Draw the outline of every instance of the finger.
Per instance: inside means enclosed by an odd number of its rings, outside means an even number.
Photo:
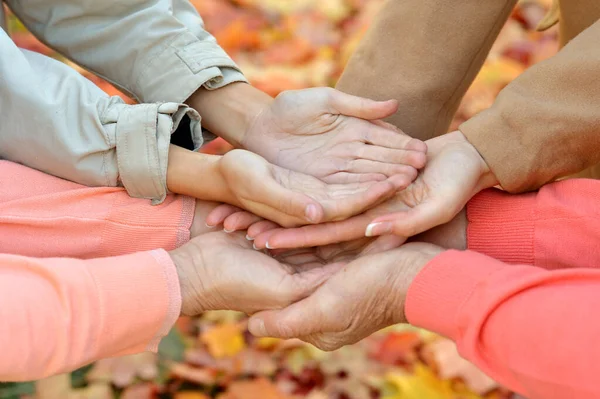
[[[391,124],[381,121],[371,121],[371,129],[367,129],[363,134],[364,141],[369,144],[383,147],[400,149],[411,150],[426,153],[427,151],[427,146],[425,142],[411,137],[401,131]]]
[[[328,184],[340,184],[368,182],[378,181],[382,181],[386,180],[388,176],[382,173],[364,173],[360,172],[356,173],[342,172],[337,172],[321,179]]]
[[[354,155],[356,159],[360,159],[376,161],[384,163],[402,164],[412,166],[418,169],[422,168],[426,162],[426,152],[401,149],[385,148],[385,147],[355,143],[349,150]]]
[[[248,236],[253,239],[259,235],[272,230],[282,228],[277,223],[267,220],[263,220],[252,225],[248,228],[247,233]]]
[[[332,89],[328,97],[328,101],[329,109],[332,114],[338,114],[355,117],[368,120],[382,119],[392,115],[398,110],[398,102],[395,100],[381,101],[377,101],[344,93],[338,90]]]
[[[364,236],[365,230],[370,221],[370,217],[366,215],[361,215],[339,222],[332,222],[289,229],[278,229],[266,232],[255,237],[254,245],[258,248],[263,249],[268,244],[270,248],[297,248],[308,247],[331,244],[344,241],[348,241],[359,238]]]
[[[347,171],[359,176],[368,172],[370,172],[384,175],[388,177],[396,175],[405,175],[412,181],[417,177],[418,172],[415,167],[404,164],[387,163],[363,159],[357,159],[349,162],[348,164]]]
[[[292,218],[295,218],[306,223],[319,223],[323,220],[324,214],[324,210],[321,204],[305,194],[293,191],[282,186],[274,179],[269,179],[264,184],[264,188],[260,194],[261,203],[253,201],[255,205],[260,209],[264,209],[264,212],[255,212],[268,219],[278,222],[278,218],[269,216],[273,213],[263,208],[269,207]]]
[[[240,211],[232,214],[225,219],[223,223],[224,229],[229,232],[234,231],[243,230],[247,230],[251,225],[263,220],[264,219],[251,213],[246,211]]]
[[[385,234],[393,234],[405,237],[410,237],[428,230],[434,227],[449,221],[457,214],[459,210],[448,209],[447,204],[433,201],[421,204],[416,207],[404,212],[400,212],[378,217],[370,222],[365,231],[365,236],[377,236]]]
[[[243,211],[241,209],[232,205],[226,204],[221,204],[214,209],[210,212],[206,219],[206,224],[211,227],[217,226],[222,223],[229,216],[237,212]]]
[[[281,257],[276,258],[286,263],[293,266],[299,272],[309,270],[317,266],[322,268],[325,263],[318,257],[316,255],[314,251],[307,252],[288,255]]]
[[[258,337],[266,337],[264,336],[286,339],[307,335],[319,332],[327,327],[330,322],[326,316],[322,304],[320,296],[315,294],[293,304],[282,310],[272,310],[255,313],[249,320],[248,327],[249,332]]]
[[[330,221],[343,220],[360,213],[380,203],[394,195],[398,188],[397,184],[406,185],[410,184],[409,179],[405,176],[399,175],[382,182],[378,182],[373,184],[363,183],[361,185],[363,191],[340,198],[330,199],[321,201],[325,215],[324,220]],[[330,187],[334,190],[345,189],[342,187]]]
[[[387,235],[379,237],[372,242],[362,251],[361,256],[375,254],[391,250],[397,248],[401,245],[406,241],[406,237],[399,236],[393,235]]]

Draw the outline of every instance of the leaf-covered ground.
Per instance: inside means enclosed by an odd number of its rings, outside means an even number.
[[[101,361],[74,373],[27,384],[0,384],[0,398],[18,398],[35,397],[53,399],[135,399],[164,398],[189,399],[292,399],[296,398],[331,399],[445,399],[510,398],[511,394],[459,356],[454,345],[448,340],[405,326],[395,326],[375,334],[359,343],[331,353],[325,353],[295,340],[255,339],[247,333],[244,315],[232,312],[211,312],[196,319],[182,318],[168,337],[162,342],[159,355],[143,354]],[[368,25],[382,4],[383,0],[191,0],[204,18],[207,27],[239,64],[254,85],[273,95],[283,90],[334,84]],[[557,51],[556,30],[540,33],[532,30],[548,9],[550,0],[530,0],[521,2],[502,31],[485,65],[468,92],[455,118],[454,126],[490,105],[499,91],[530,65],[553,55]],[[12,16],[8,26],[18,46],[41,52],[68,62],[33,38]],[[119,94],[117,90],[105,82],[77,68],[110,94]],[[229,149],[223,141],[214,141],[206,151],[220,153]]]

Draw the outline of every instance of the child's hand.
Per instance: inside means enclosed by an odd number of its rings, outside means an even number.
[[[273,221],[284,227],[288,227],[347,219],[391,197],[397,190],[405,188],[411,183],[412,178],[405,175],[395,176],[380,182],[337,184],[327,184],[314,177],[285,169],[269,163],[260,156],[244,150],[233,150],[224,155],[219,163],[219,169],[230,191],[229,197],[224,201],[245,209],[259,216]]]

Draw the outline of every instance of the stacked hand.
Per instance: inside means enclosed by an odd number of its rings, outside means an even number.
[[[404,175],[393,176],[383,181],[353,182],[342,184],[327,184],[315,177],[286,169],[269,163],[260,156],[244,150],[233,150],[223,156],[219,163],[219,169],[230,192],[226,201],[230,204],[235,204],[257,215],[274,221],[283,226],[295,226],[329,221],[342,220],[361,212],[392,196],[397,190],[405,187],[412,181]]]
[[[296,100],[298,109],[310,109],[301,101],[306,93],[281,96],[255,118],[252,128],[270,137],[273,144],[252,142],[257,136],[247,134],[242,142],[246,148],[260,152],[267,160],[246,151],[231,151],[220,162],[221,172],[231,191],[230,205],[217,206],[206,219],[211,226],[224,222],[226,231],[248,229],[246,238],[254,239],[254,250],[241,233],[227,234],[220,232],[202,236],[172,254],[180,272],[185,314],[194,314],[209,309],[233,309],[252,314],[249,327],[254,335],[286,338],[297,337],[328,351],[355,342],[385,326],[405,321],[404,303],[409,287],[420,271],[444,249],[435,245],[423,243],[402,244],[408,238],[454,219],[453,223],[422,235],[422,239],[444,236],[462,228],[462,217],[455,218],[475,193],[498,183],[479,154],[459,131],[427,141],[427,164],[415,181],[404,164],[401,169],[379,165],[367,146],[374,143],[385,165],[401,158],[399,151],[418,153],[422,148],[407,149],[415,143],[394,132],[400,140],[388,159],[381,150],[386,142],[364,136],[349,148],[356,136],[342,136],[338,127],[367,126],[382,135],[394,131],[386,125],[334,114],[349,112],[340,105],[319,118],[307,110],[306,123],[300,111],[294,119],[284,114]],[[376,119],[386,116],[381,103],[364,102],[365,112]],[[356,170],[343,164],[357,150],[361,162],[355,161]],[[330,92],[320,105],[331,104],[338,92]],[[415,173],[418,163],[405,156],[402,162],[412,162]],[[255,250],[269,247],[269,255]],[[310,226],[282,228],[305,224]],[[444,237],[441,242],[453,242]]]
[[[356,239],[361,237],[391,234],[406,238],[410,237],[452,220],[472,196],[483,189],[497,184],[495,178],[477,151],[460,132],[454,132],[428,141],[428,164],[414,182],[404,190],[398,192],[389,200],[359,215],[343,221],[322,224],[291,229],[283,229],[271,221],[263,221],[256,216],[232,207],[223,206],[215,209],[207,219],[213,226],[222,222],[228,231],[248,229],[248,237],[255,239],[254,245],[258,248],[289,248],[318,246]]]
[[[425,144],[404,134],[393,126],[379,120],[394,113],[398,106],[396,101],[379,102],[349,95],[330,88],[313,88],[304,90],[284,92],[259,112],[250,125],[241,142],[243,147],[260,155],[270,162],[284,168],[314,176],[328,183],[360,182],[383,179],[395,175],[404,175],[410,182],[416,177],[417,171],[425,165]]]
[[[196,315],[208,310],[237,310],[248,314],[267,309],[278,309],[297,301],[307,296],[342,266],[338,262],[325,265],[315,259],[300,266],[296,266],[278,261],[267,255],[254,250],[243,235],[214,232],[200,235],[181,247],[170,253],[178,273],[182,298],[182,315]]]

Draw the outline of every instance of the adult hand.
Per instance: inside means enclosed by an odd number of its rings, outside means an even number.
[[[348,264],[325,282],[310,296],[281,310],[271,310],[259,312],[251,317],[249,323],[249,331],[256,336],[268,336],[282,338],[299,338],[324,350],[334,350],[345,345],[352,344],[385,327],[397,323],[406,322],[404,311],[404,303],[409,286],[423,267],[443,250],[430,244],[410,243],[398,249],[360,258]]]
[[[259,112],[249,127],[241,141],[243,147],[262,156],[270,162],[284,168],[314,176],[328,183],[342,183],[381,180],[394,175],[403,174],[411,181],[416,177],[418,169],[425,165],[426,145],[421,141],[408,136],[394,127],[379,120],[394,113],[398,106],[396,101],[378,102],[346,94],[331,88],[314,88],[303,90],[283,92]]]
[[[296,226],[306,224],[345,219],[379,203],[390,197],[398,190],[410,185],[410,179],[403,175],[397,175],[381,182],[373,182],[337,184],[328,184],[312,176],[288,170],[271,164],[256,154],[243,150],[233,150],[224,155],[220,161],[220,170],[231,194],[227,201],[256,214],[274,221],[283,226]]]
[[[209,310],[234,310],[251,314],[260,310],[282,308],[309,295],[329,277],[342,267],[340,263],[334,263],[324,266],[319,262],[307,262],[300,268],[280,262],[265,254],[254,250],[243,235],[218,232],[205,234],[193,239],[186,244],[170,253],[178,272],[182,298],[182,315],[196,315]]]
[[[414,182],[404,190],[396,193],[394,197],[362,214],[343,221],[291,229],[282,229],[272,222],[256,220],[245,214],[223,212],[223,208],[217,208],[208,216],[214,224],[224,220],[229,230],[248,229],[248,237],[254,240],[256,248],[292,248],[317,246],[356,239],[362,236],[376,236],[384,234],[393,234],[407,238],[448,222],[454,218],[464,207],[470,198],[482,189],[496,185],[497,181],[478,152],[459,131],[428,140],[428,164]],[[230,223],[226,220],[228,215],[234,215],[234,221]],[[252,226],[247,222],[255,222]]]

